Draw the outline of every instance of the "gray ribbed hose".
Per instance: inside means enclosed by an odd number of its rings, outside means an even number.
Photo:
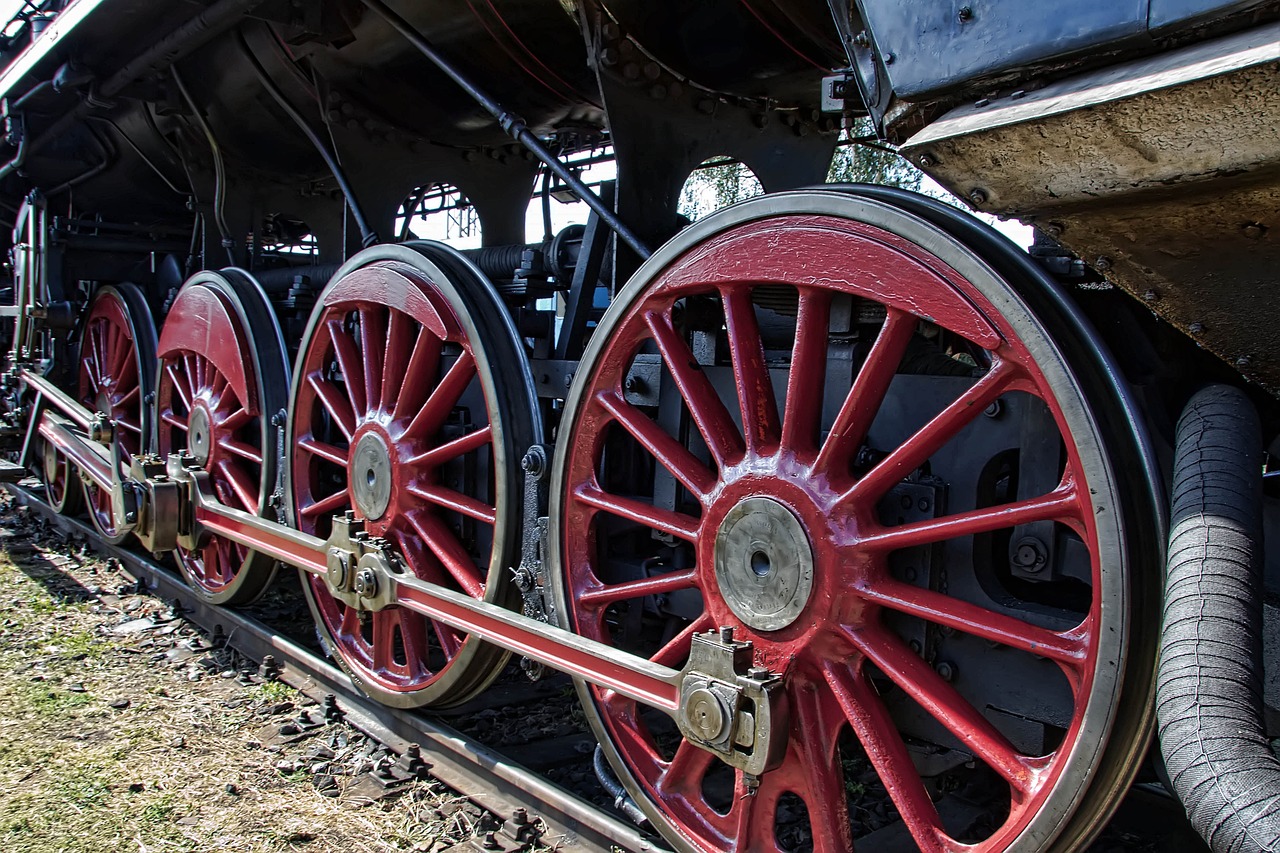
[[[1280,851],[1280,763],[1271,753],[1262,719],[1261,597],[1262,593],[1261,442],[1258,414],[1243,393],[1228,386],[1210,386],[1193,396],[1178,423],[1161,655],[1157,679],[1157,708],[1160,743],[1169,775],[1194,827],[1216,852]]]

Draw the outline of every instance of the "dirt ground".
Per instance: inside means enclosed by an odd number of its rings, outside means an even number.
[[[175,616],[158,599],[133,594],[128,577],[73,542],[45,548],[36,523],[8,502],[0,504],[0,851],[62,851],[442,851],[470,838],[487,816],[436,781],[414,780],[389,796],[374,777],[395,757],[344,724],[324,725],[321,710],[286,685],[252,676],[253,665]]]

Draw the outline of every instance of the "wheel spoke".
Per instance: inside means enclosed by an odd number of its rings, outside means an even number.
[[[749,450],[757,455],[764,455],[779,442],[781,430],[776,399],[765,358],[764,348],[750,290],[741,287],[721,289],[721,297],[726,319],[726,328],[738,397],[744,437]]]
[[[879,498],[895,483],[900,481],[926,461],[928,457],[939,450],[965,426],[984,411],[989,404],[1005,391],[1013,379],[1014,370],[1011,362],[997,361],[990,371],[918,431],[882,460],[838,500],[841,504]]]
[[[361,417],[369,410],[365,384],[364,365],[354,339],[346,330],[342,318],[330,318],[326,324],[347,394],[356,416]]]
[[[328,381],[321,378],[318,372],[307,375],[307,381],[313,390],[324,409],[328,412],[334,423],[343,434],[347,441],[351,443],[355,430],[355,417],[349,401],[344,398],[336,387]]]
[[[815,463],[816,470],[831,472],[844,471],[855,454],[864,442],[911,340],[918,322],[916,316],[889,306],[883,325],[847,395]]]
[[[960,694],[899,638],[884,627],[867,627],[856,631],[844,630],[846,638],[908,695],[971,751],[1008,782],[1015,791],[1025,794],[1032,788],[1035,774],[1004,735]]]
[[[217,471],[226,479],[237,498],[242,504],[244,509],[249,512],[255,514],[260,510],[258,489],[240,467],[225,459],[217,463]]]
[[[863,673],[847,665],[829,662],[824,664],[825,678],[909,831],[922,853],[944,853],[943,832],[939,817],[888,711]]]
[[[334,464],[345,467],[348,463],[348,451],[334,445],[309,437],[299,439],[297,446],[303,450]]]
[[[300,508],[299,512],[303,517],[314,518],[329,514],[334,514],[349,506],[349,497],[346,489],[342,489],[325,498]]]
[[[854,587],[855,594],[871,602],[942,626],[1056,661],[1066,667],[1074,669],[1081,665],[1086,653],[1085,645],[1074,632],[1060,634],[1012,617],[933,591],[890,579],[883,579]]]
[[[454,511],[474,519],[491,525],[496,522],[496,510],[491,506],[451,489],[439,486],[410,485],[406,490],[411,494],[443,508]]]
[[[484,585],[474,560],[454,534],[444,523],[427,512],[418,511],[409,514],[409,523],[426,546],[463,591],[474,598],[484,598]]]
[[[185,433],[189,430],[186,421],[177,417],[169,410],[161,414],[161,420],[166,424]]]
[[[681,665],[688,659],[693,634],[711,630],[714,621],[709,613],[703,613],[689,625],[651,657],[652,662],[671,667],[677,667]]]
[[[263,461],[263,457],[259,450],[244,443],[228,437],[219,439],[217,445],[230,453],[257,465],[262,465]]]
[[[382,394],[382,382],[387,341],[386,321],[381,309],[361,307],[358,312],[361,331],[361,351],[364,381],[365,400],[370,411],[379,410],[381,406]]]
[[[599,609],[616,601],[640,598],[645,596],[663,594],[683,589],[691,588],[696,585],[697,573],[696,569],[677,571],[638,580],[606,585],[578,593],[577,603],[584,608]]]
[[[822,389],[825,383],[832,297],[828,291],[818,291],[806,288],[799,291],[796,325],[796,335],[789,372],[782,427],[782,445],[806,456],[816,451],[821,420],[823,398]]]
[[[396,671],[403,668],[394,661],[395,633],[399,623],[399,614],[397,610],[385,609],[372,613],[373,626],[372,635],[372,661],[374,669],[380,671]]]
[[[654,786],[658,793],[665,796],[674,796],[690,799],[700,796],[703,778],[717,759],[708,751],[682,739],[678,745],[670,763],[663,769]]]
[[[407,315],[397,309],[390,309],[386,345],[383,357],[383,368],[381,382],[381,397],[379,401],[379,410],[388,411],[393,410],[396,392],[404,393],[404,380],[408,367],[408,360],[412,353],[411,338],[413,331],[413,322]]]
[[[404,465],[430,469],[438,467],[448,461],[490,444],[492,440],[492,427],[485,426],[405,460]]]
[[[405,437],[429,439],[436,435],[445,422],[476,374],[476,366],[472,354],[468,351],[464,351],[447,371],[405,431]]]
[[[404,380],[393,410],[393,418],[398,419],[420,408],[420,402],[425,399],[425,392],[436,384],[436,377],[443,349],[443,341],[426,328],[421,326],[409,362],[405,369]]]
[[[688,541],[696,543],[701,524],[700,520],[684,514],[660,508],[632,499],[609,494],[592,485],[583,485],[574,490],[573,496],[582,503]]]
[[[223,431],[234,433],[250,423],[255,416],[248,410],[244,408],[239,408],[226,416],[222,421],[220,426]]]
[[[399,617],[400,631],[405,655],[406,667],[411,678],[420,679],[431,674],[428,662],[429,646],[427,635],[427,620],[417,613],[400,608],[396,610]]]
[[[859,548],[876,551],[889,551],[934,543],[956,538],[990,532],[1038,521],[1073,521],[1079,518],[1078,494],[1071,484],[1065,484],[1049,494],[1034,498],[903,525],[870,534],[859,540]]]
[[[715,484],[715,475],[695,456],[677,441],[669,436],[660,426],[629,403],[614,390],[596,394],[595,400],[671,474],[699,500],[704,500]]]
[[[169,378],[174,391],[178,396],[187,412],[190,412],[192,407],[192,397],[190,389],[186,386],[185,377],[181,376],[175,367],[174,362],[167,362],[164,367],[165,371]]]
[[[650,310],[643,316],[675,384],[689,411],[691,417],[717,464],[722,467],[741,455],[743,451],[742,439],[725,406],[686,343],[675,330],[668,316]]]
[[[795,729],[806,733],[805,737],[798,739],[798,751],[801,756],[807,790],[798,793],[806,803],[813,835],[814,850],[823,853],[846,853],[854,848],[840,752],[836,746],[843,719],[827,707],[829,702],[837,713],[840,707],[822,692],[815,689],[795,690]]]

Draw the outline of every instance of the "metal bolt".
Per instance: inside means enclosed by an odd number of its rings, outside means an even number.
[[[1142,296],[1143,300],[1147,302],[1154,302],[1159,299],[1159,295],[1157,291],[1153,289],[1147,289]]]
[[[956,669],[953,663],[942,661],[935,666],[935,670],[940,677],[945,681],[949,682],[953,681],[956,675]]]
[[[916,639],[909,640],[909,646],[913,652],[917,654],[917,655],[921,653],[922,647],[920,641]]]
[[[1063,223],[1057,222],[1048,222],[1043,227],[1044,232],[1049,236],[1056,239],[1062,235],[1065,231],[1066,227]]]
[[[1026,94],[1026,90],[1014,90],[1009,96],[1011,100],[1018,100],[1023,98]]]
[[[926,498],[921,498],[918,503],[918,507],[921,512],[928,512],[931,506],[931,502]]]
[[[928,168],[934,166],[937,162],[934,156],[927,153],[921,155],[919,158],[919,163],[922,168]]]
[[[732,626],[722,626],[719,630],[719,637],[722,643],[729,643],[733,641],[734,630]]]
[[[1109,271],[1113,266],[1113,260],[1106,256],[1100,256],[1094,261],[1094,266],[1098,271],[1103,272]]]
[[[984,415],[989,418],[996,418],[1002,413],[1003,405],[1002,401],[998,399],[988,404],[984,411]]]
[[[517,808],[513,810],[511,818],[512,822],[517,825],[523,825],[528,823],[528,814],[526,809],[522,808]]]
[[[1040,540],[1034,537],[1025,537],[1016,544],[1013,556],[1013,563],[1023,570],[1029,572],[1038,572],[1046,565],[1048,557],[1046,547]]]
[[[958,18],[960,22],[967,22],[973,18],[973,9],[969,6],[963,6],[958,11]]]
[[[494,832],[488,832],[484,834],[483,845],[485,849],[496,850],[501,849]]]
[[[982,206],[987,202],[988,198],[986,192],[980,189],[973,189],[969,195],[969,200],[976,206]]]
[[[861,48],[867,48],[870,43],[868,33],[864,30],[856,35],[853,40],[855,45]]]
[[[368,597],[377,594],[378,580],[376,574],[370,569],[364,569],[357,573],[355,581],[355,591],[360,595]]]
[[[889,65],[893,64],[896,58],[892,52],[886,52],[883,59],[885,65]]]
[[[522,467],[525,472],[538,477],[543,472],[545,465],[545,456],[541,451],[531,450],[525,454],[522,460]]]
[[[1241,356],[1236,359],[1235,364],[1239,369],[1245,369],[1251,366],[1253,360],[1248,356]]]
[[[1252,239],[1259,239],[1266,234],[1267,229],[1264,225],[1257,223],[1250,223],[1243,226],[1242,231],[1245,237]]]
[[[987,98],[978,98],[974,103],[974,107],[978,109],[984,108],[990,104],[990,100]]]
[[[1205,327],[1203,323],[1197,322],[1193,322],[1188,327],[1189,332],[1194,335],[1199,335],[1205,331]]]
[[[564,380],[564,384],[565,388],[569,388],[575,375],[571,372],[565,374]]]

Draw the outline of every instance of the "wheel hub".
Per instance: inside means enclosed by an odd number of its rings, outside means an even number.
[[[379,520],[386,512],[390,502],[392,481],[392,466],[390,454],[386,443],[377,433],[367,432],[357,443],[351,458],[350,483],[355,506],[366,520]]]
[[[717,582],[725,603],[744,624],[758,631],[778,631],[793,623],[805,607],[811,595],[814,578],[813,548],[806,531],[794,513],[777,501],[767,497],[750,497],[741,501],[727,513],[716,536],[714,563]]]
[[[201,466],[206,466],[211,454],[212,446],[212,426],[209,414],[202,406],[197,406],[192,409],[188,419],[188,451]]]

